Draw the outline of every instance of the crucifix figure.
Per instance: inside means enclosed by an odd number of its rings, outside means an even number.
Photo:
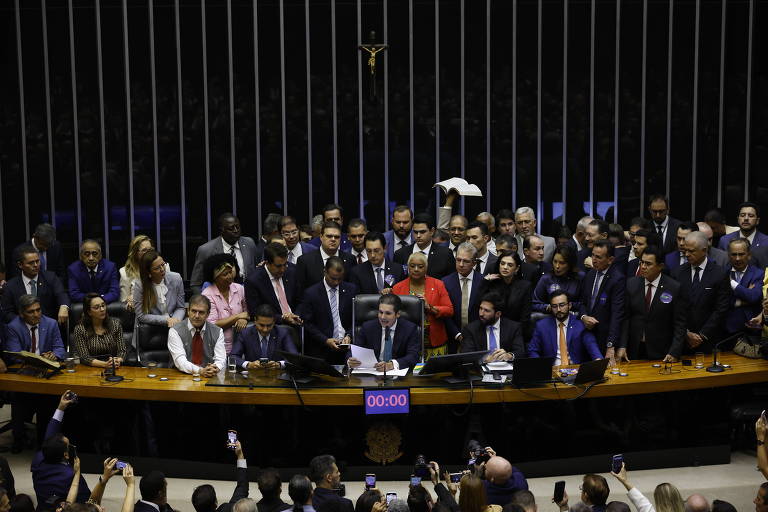
[[[375,43],[376,37],[375,31],[371,31],[367,42],[359,46],[359,50],[362,50],[368,53],[369,57],[367,63],[369,68],[370,82],[370,92],[371,98],[375,100],[377,95],[376,90],[376,56],[378,53],[387,49],[388,45],[379,43]]]

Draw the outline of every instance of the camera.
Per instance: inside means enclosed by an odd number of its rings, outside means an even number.
[[[79,398],[77,394],[71,391],[68,391],[64,396],[64,398],[72,402],[73,404],[78,402],[78,398]]]
[[[468,444],[468,450],[470,454],[470,459],[468,463],[468,466],[479,465],[488,461],[491,456],[485,447],[481,446],[479,442],[475,440],[470,440]]]
[[[424,455],[417,455],[412,474],[414,477],[418,477],[423,480],[429,480],[430,478],[429,464],[427,463]]]

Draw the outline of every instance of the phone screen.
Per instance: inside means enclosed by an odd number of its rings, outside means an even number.
[[[410,485],[413,486],[417,486],[421,484],[422,479],[421,477],[412,475],[410,478]]]
[[[397,493],[392,492],[388,492],[386,495],[386,500],[388,506],[392,500],[397,499]]]
[[[622,454],[618,454],[613,456],[612,463],[612,471],[615,473],[619,473],[621,470],[624,461],[623,456]]]
[[[115,469],[120,470],[122,470],[128,465],[127,462],[121,461],[118,460],[115,465]]]
[[[458,483],[460,482],[462,477],[462,473],[460,472],[456,472],[458,473],[451,473],[450,475],[450,479],[451,483]]]
[[[554,489],[553,500],[555,503],[559,503],[563,500],[564,496],[565,485],[565,481],[556,481]]]
[[[365,479],[365,484],[367,488],[375,488],[376,484],[376,475],[374,474],[366,474]]]
[[[237,436],[237,432],[233,430],[229,430],[227,434],[228,438],[228,447],[234,449],[236,444],[238,440]]]

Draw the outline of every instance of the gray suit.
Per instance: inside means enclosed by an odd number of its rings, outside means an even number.
[[[720,266],[726,268],[730,268],[730,260],[728,256],[727,252],[715,247],[711,247],[709,250],[708,256]]]
[[[544,262],[551,262],[556,246],[556,242],[554,238],[535,233],[535,236],[539,237],[544,243]],[[525,258],[523,251],[523,244],[524,240],[520,235],[516,235],[518,242],[518,253],[521,258],[524,262]]]
[[[164,282],[168,290],[166,297],[166,313],[162,313],[156,304],[148,313],[143,313],[142,308],[143,288],[140,280],[135,281],[133,289],[133,301],[135,306],[136,316],[136,321],[140,323],[158,325],[166,325],[168,317],[178,318],[180,320],[184,319],[186,313],[184,287],[180,274],[173,272],[169,272],[165,275]]]
[[[196,257],[190,280],[190,287],[194,293],[200,293],[200,288],[203,282],[203,266],[206,259],[215,254],[223,253],[222,239],[220,235],[197,248]],[[241,236],[238,241],[243,260],[243,268],[240,269],[240,274],[244,283],[248,273],[254,269],[257,250],[256,245],[251,237]]]

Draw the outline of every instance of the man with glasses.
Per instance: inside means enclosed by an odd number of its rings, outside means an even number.
[[[187,311],[188,317],[186,321],[180,322],[169,329],[168,340],[168,347],[172,364],[182,372],[190,374],[197,372],[204,378],[211,378],[226,367],[226,353],[223,329],[207,321],[210,311],[210,299],[198,293],[190,298]]]
[[[528,349],[528,357],[554,357],[553,366],[565,366],[602,358],[595,336],[585,328],[584,324],[571,314],[571,303],[567,294],[561,290],[555,290],[549,298],[550,311],[552,315],[537,322]]]
[[[41,260],[37,249],[30,245],[19,248],[16,264],[20,274],[7,281],[4,287],[2,297],[2,312],[6,323],[11,322],[19,312],[16,305],[21,296],[29,294],[38,297],[44,315],[51,318],[57,319],[59,324],[64,324],[68,320],[70,300],[63,285],[54,272],[41,270]]]
[[[442,279],[453,305],[454,316],[445,319],[445,324],[449,342],[449,348],[453,348],[462,341],[461,330],[471,322],[478,319],[479,298],[483,295],[485,284],[482,273],[475,270],[477,250],[476,246],[469,242],[460,244],[456,253],[455,264],[456,271]]]
[[[290,325],[301,325],[302,320],[295,312],[298,301],[299,292],[295,268],[288,263],[288,250],[281,244],[275,242],[265,245],[264,254],[265,264],[256,268],[248,278],[245,284],[246,301],[249,312],[255,312],[260,305],[267,304],[271,306],[274,311],[278,323]]]
[[[75,302],[82,302],[88,293],[98,293],[107,304],[117,301],[120,297],[119,280],[119,275],[117,267],[113,262],[103,259],[100,244],[94,240],[84,240],[80,247],[80,259],[68,266],[68,283],[70,299]]]
[[[660,246],[664,255],[676,250],[676,234],[680,221],[669,216],[670,208],[668,199],[665,195],[655,194],[650,197],[648,209],[651,216],[653,232],[657,234],[661,240]]]
[[[319,251],[312,251],[303,255],[297,260],[296,269],[297,278],[299,285],[299,290],[305,290],[309,287],[323,280],[325,265],[329,258],[335,256],[340,258],[343,262],[347,276],[356,263],[354,259],[350,254],[339,249],[341,243],[342,235],[341,226],[337,223],[333,221],[325,221],[321,229],[320,241],[321,245]]]
[[[309,243],[300,241],[300,231],[297,223],[294,217],[288,216],[282,216],[279,222],[279,231],[283,239],[288,250],[287,259],[288,263],[295,265],[299,257],[306,253],[317,250],[317,247]]]

